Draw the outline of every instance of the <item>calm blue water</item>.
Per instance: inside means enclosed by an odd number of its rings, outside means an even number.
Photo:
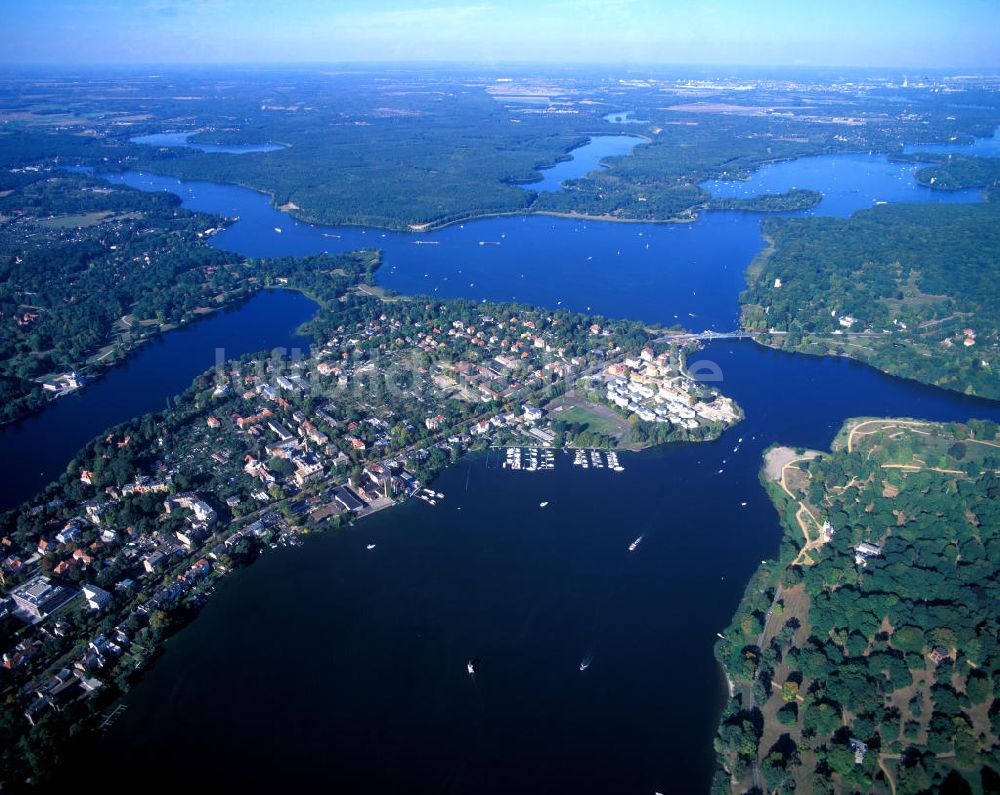
[[[162,133],[139,136],[129,139],[135,143],[146,144],[158,147],[178,147],[193,148],[205,152],[240,154],[248,153],[277,151],[286,147],[279,144],[264,144],[230,145],[208,144],[189,141],[193,133],[176,132],[178,133]]]
[[[188,182],[136,172],[106,175],[111,181],[146,190],[167,190],[180,194],[184,207],[241,219],[211,241],[214,246],[248,256],[279,256],[355,250],[360,247],[379,247],[384,253],[384,264],[376,276],[378,284],[405,294],[423,293],[443,297],[464,297],[476,300],[517,301],[669,324],[677,322],[696,330],[735,328],[738,319],[737,294],[744,285],[743,270],[761,245],[758,217],[743,213],[709,213],[693,224],[614,224],[541,216],[500,217],[451,226],[428,234],[396,233],[358,227],[319,227],[297,222],[271,206],[268,196],[247,189],[204,182]]]
[[[904,153],[930,152],[963,154],[972,156],[993,157],[1000,157],[1000,129],[998,129],[991,138],[978,138],[967,144],[944,144],[904,146]]]
[[[966,203],[981,201],[979,189],[949,191],[935,190],[918,184],[913,176],[925,164],[902,164],[890,162],[884,154],[851,154],[810,157],[768,164],[754,172],[748,180],[709,180],[700,185],[716,197],[739,197],[746,198],[769,193],[782,193],[793,188],[819,190],[825,195],[817,207],[802,214],[846,217],[856,211],[881,202]],[[934,152],[986,156],[1000,156],[1000,130],[990,138],[979,138],[968,144],[910,145],[903,148],[904,153]]]
[[[555,471],[530,475],[491,469],[483,458],[462,461],[436,482],[447,498],[435,508],[416,502],[377,515],[344,532],[311,539],[303,548],[274,552],[224,583],[199,619],[178,635],[128,699],[129,711],[106,738],[122,774],[146,775],[150,759],[182,739],[184,764],[157,768],[163,784],[203,783],[250,789],[305,786],[345,792],[705,792],[712,773],[711,740],[723,694],[711,652],[715,632],[726,624],[757,561],[776,553],[781,530],[757,478],[762,450],[773,441],[825,448],[844,419],[855,415],[905,415],[939,420],[1000,419],[1000,405],[895,379],[846,360],[788,355],[743,342],[712,344],[700,356],[721,366],[724,390],[743,404],[748,418],[716,443],[678,446],[623,457],[626,473],[578,470],[562,457]],[[692,225],[601,224],[537,217],[484,220],[417,237],[359,229],[311,229],[270,208],[266,197],[236,187],[179,182],[132,173],[112,178],[145,189],[173,188],[189,207],[241,217],[212,243],[253,257],[375,245],[387,251],[379,283],[402,290],[481,298],[508,298],[636,317],[698,328],[734,325],[743,270],[760,247],[759,215],[709,212]],[[0,437],[11,465],[74,432],[86,438],[109,421],[89,416],[111,400],[132,414],[157,407],[215,359],[210,324],[230,321],[244,351],[283,341],[312,308],[289,294],[267,294],[235,313],[207,320],[159,344],[190,334],[188,353],[155,359],[143,378],[127,378],[158,350],[153,345],[95,387],[42,413],[16,442]],[[835,206],[864,205],[893,188],[898,173],[863,158],[859,194]],[[76,422],[49,423],[78,400]],[[464,671],[466,659],[483,661],[474,683]],[[646,539],[631,556],[625,548],[639,533]],[[800,176],[823,174],[806,160]],[[121,372],[127,389],[106,387]],[[585,655],[594,661],[584,674],[578,668]]]
[[[981,201],[980,190],[941,191],[922,186],[915,181],[914,173],[925,165],[891,163],[885,155],[851,154],[845,155],[810,157],[768,164],[753,173],[749,180],[709,180],[700,186],[716,197],[737,197],[746,198],[769,193],[782,193],[793,188],[820,190],[824,198],[815,209],[802,214],[845,217],[858,210],[870,207],[880,202],[967,203]]]
[[[624,111],[622,112],[612,112],[602,117],[606,122],[617,124],[648,124],[649,121],[635,118],[633,111]]]
[[[107,738],[123,774],[137,774],[171,737],[185,738],[185,764],[160,771],[164,783],[180,785],[196,769],[201,782],[236,788],[316,787],[339,792],[532,793],[555,792],[599,793],[706,792],[712,773],[711,741],[724,690],[711,656],[715,632],[725,626],[757,561],[776,554],[780,535],[776,516],[757,480],[763,449],[774,440],[826,448],[844,419],[853,415],[908,415],[946,421],[980,416],[1000,418],[1000,406],[892,378],[850,361],[783,354],[745,342],[710,346],[702,354],[722,366],[724,390],[745,405],[748,419],[715,443],[678,446],[622,457],[627,472],[582,471],[560,454],[555,471],[531,475],[489,468],[483,457],[460,462],[434,483],[446,497],[435,509],[416,501],[365,520],[345,532],[311,538],[302,549],[273,552],[222,585],[197,621],[169,642],[166,653],[129,697],[129,710]],[[463,668],[471,656],[481,660],[474,683]],[[251,742],[254,764],[235,764]],[[641,533],[645,539],[632,555],[626,546]],[[587,672],[578,671],[583,657],[593,658]]]
[[[558,192],[564,190],[562,183],[568,180],[579,178],[590,172],[604,167],[600,162],[610,157],[625,155],[631,152],[634,147],[644,141],[636,136],[615,135],[592,136],[587,144],[571,151],[572,159],[558,163],[553,167],[540,170],[543,180],[521,185],[524,189],[541,192]]]
[[[217,349],[224,351],[224,358],[237,358],[244,354],[277,347],[308,349],[309,339],[295,335],[294,330],[315,314],[315,303],[298,293],[276,290],[257,294],[240,308],[222,311],[153,340],[80,392],[56,400],[39,413],[0,429],[0,461],[4,461],[3,486],[0,490],[0,510],[17,506],[59,475],[76,452],[101,431],[136,416],[165,408],[167,398],[184,391],[196,376],[216,364]]]

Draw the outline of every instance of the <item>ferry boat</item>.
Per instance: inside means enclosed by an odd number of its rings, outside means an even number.
[[[643,539],[643,535],[641,535],[637,538],[629,545],[628,550],[630,552],[634,552]]]

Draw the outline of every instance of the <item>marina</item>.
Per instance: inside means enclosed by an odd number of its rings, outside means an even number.
[[[555,469],[555,456],[552,450],[544,448],[530,447],[526,448],[514,447],[507,447],[505,454],[505,459],[502,463],[502,468],[519,471],[534,472]]]
[[[586,469],[601,469],[606,468],[615,472],[623,472],[624,468],[620,463],[617,453],[613,451],[604,451],[593,449],[589,450],[585,449],[576,449],[572,451],[573,453],[573,465]]]
[[[537,472],[556,469],[557,456],[555,451],[549,448],[529,447],[502,447],[503,453],[499,468],[522,472]],[[586,469],[606,469],[616,472],[624,471],[617,452],[610,450],[573,448],[562,451],[564,456],[572,455],[572,465]],[[487,459],[487,467],[490,461],[489,455]]]

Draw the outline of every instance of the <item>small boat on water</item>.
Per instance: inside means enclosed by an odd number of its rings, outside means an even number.
[[[467,663],[467,671],[470,676],[474,676],[476,669],[478,665],[478,659],[470,659]]]
[[[582,661],[581,662],[579,668],[580,672],[586,671],[590,666],[593,659],[589,656]]]
[[[274,227],[274,231],[279,234],[283,233],[282,232],[282,229],[279,227]]]
[[[637,538],[629,545],[628,550],[630,552],[634,552],[643,539],[644,535],[641,535]]]
[[[549,504],[548,501],[542,501],[541,503],[540,501],[539,507],[542,508],[546,507]]]
[[[372,543],[374,544],[368,544],[366,548],[368,549],[366,550],[371,550],[375,548],[376,546],[376,544]]]

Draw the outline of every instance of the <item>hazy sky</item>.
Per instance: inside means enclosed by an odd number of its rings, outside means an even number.
[[[1000,0],[607,0],[216,0],[0,0],[0,64],[50,63],[164,63],[440,60],[582,61],[715,64],[958,67],[994,68],[1000,66]]]

